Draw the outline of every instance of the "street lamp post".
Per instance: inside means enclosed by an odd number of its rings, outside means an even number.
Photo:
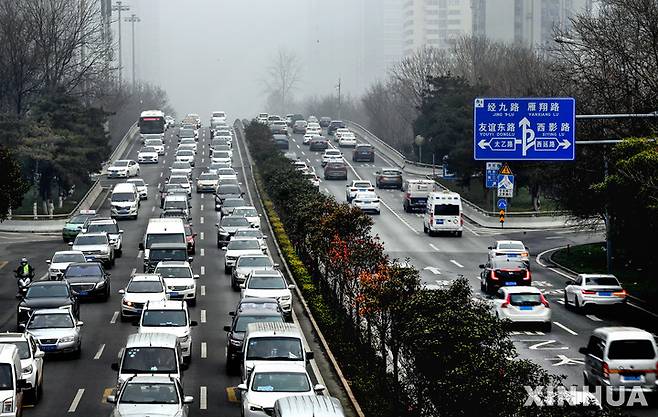
[[[141,21],[141,19],[133,13],[130,17],[125,18],[125,22],[130,22],[132,26],[132,87],[134,91],[136,83],[135,68],[135,23]]]
[[[339,77],[338,80],[338,82],[336,86],[338,94],[338,119],[341,119],[341,77]]]
[[[131,7],[128,5],[123,5],[121,1],[117,1],[114,5],[113,3],[111,10],[118,12],[118,38],[119,60],[119,86],[121,86],[122,80],[122,39],[121,32],[122,34],[121,27],[122,26],[121,13],[123,11],[128,11]]]

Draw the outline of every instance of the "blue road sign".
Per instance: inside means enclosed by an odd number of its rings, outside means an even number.
[[[499,210],[507,210],[507,200],[504,198],[500,198],[497,202],[497,206]]]
[[[474,105],[474,160],[575,160],[575,100],[571,98],[476,98]]]
[[[487,189],[497,188],[497,181],[498,173],[503,163],[497,162],[486,162],[486,166],[485,185]]]
[[[512,198],[514,189],[514,175],[499,174],[497,182],[497,196],[504,198]]]

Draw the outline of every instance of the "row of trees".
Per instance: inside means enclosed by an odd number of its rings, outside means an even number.
[[[273,204],[298,257],[310,272],[312,283],[301,283],[305,290],[309,285],[319,290],[326,304],[315,309],[330,318],[319,322],[325,323],[332,349],[339,352],[341,364],[367,415],[390,416],[490,416],[509,415],[546,416],[607,415],[606,411],[577,409],[525,407],[526,393],[524,386],[556,387],[562,378],[551,376],[538,365],[517,358],[505,324],[492,315],[488,304],[474,298],[467,280],[461,277],[447,290],[426,290],[422,288],[418,271],[386,255],[381,240],[372,234],[372,219],[357,209],[318,192],[272,144],[269,128],[257,123],[250,123],[244,133],[266,194]]]

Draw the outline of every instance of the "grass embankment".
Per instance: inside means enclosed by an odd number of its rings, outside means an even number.
[[[581,273],[605,273],[607,269],[605,242],[573,246],[556,251],[552,256],[552,259],[559,264],[576,272]],[[625,289],[635,296],[645,301],[653,307],[655,311],[658,311],[658,285],[656,285],[656,278],[651,274],[641,268],[635,268],[619,259],[618,263],[623,265],[613,268],[612,272],[622,283]]]
[[[495,211],[493,205],[493,199],[492,194],[496,190],[489,190],[485,191],[482,186],[480,179],[474,179],[468,187],[462,186],[455,180],[447,180],[438,178],[437,181],[444,186],[452,191],[459,193],[462,197],[478,206],[485,211]],[[525,186],[514,190],[515,194],[513,198],[508,200],[508,212],[524,212],[533,211],[532,200],[529,191]],[[551,211],[556,210],[556,204],[551,200],[543,197],[540,198],[541,204],[541,212]]]

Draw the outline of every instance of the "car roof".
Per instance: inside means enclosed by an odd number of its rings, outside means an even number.
[[[30,284],[29,287],[38,286],[68,286],[68,284],[66,281],[62,280],[63,281],[35,281]]]
[[[294,395],[278,398],[275,403],[275,409],[279,409],[280,415],[323,417],[340,417],[344,416],[342,405],[338,399],[327,395]]]
[[[284,277],[283,273],[279,270],[253,270],[255,271],[251,271],[251,275],[254,276],[271,276]]]
[[[81,233],[77,236],[107,236],[107,233],[105,232],[91,232],[87,233]]]
[[[167,375],[149,374],[135,374],[125,381],[125,384],[133,383],[158,384],[174,384],[175,382],[174,378]]]
[[[172,334],[164,333],[138,333],[129,335],[126,344],[126,348],[139,347],[149,347],[153,346],[162,347],[175,348],[177,343],[177,337]]]
[[[0,333],[0,343],[3,342],[23,341],[27,339],[27,335],[25,333],[13,332],[7,332],[5,333]]]
[[[190,266],[189,262],[185,261],[161,261],[157,263],[156,269],[161,266],[164,267],[190,267]],[[187,245],[185,244],[179,244],[182,246],[187,247]]]
[[[589,273],[587,274],[578,274],[578,276],[585,278],[604,278],[602,277],[609,278],[613,278],[617,279],[618,278],[614,275],[610,274],[599,274]]]
[[[526,263],[519,259],[514,258],[510,258],[506,256],[499,256],[495,257],[491,260],[492,266],[496,267],[503,266],[513,266],[520,267],[525,270],[526,266]]]
[[[162,301],[148,301],[144,307],[144,310],[185,310],[186,302],[181,300],[164,300]]]
[[[63,251],[57,251],[53,254],[55,255],[59,254],[61,255],[74,254],[80,254],[84,255],[82,251],[72,250],[65,250]]]
[[[612,326],[608,327],[602,327],[594,330],[593,334],[608,340],[640,339],[651,340],[655,343],[654,336],[649,332],[639,328],[623,326]]]
[[[508,287],[505,286],[500,288],[507,293],[513,294],[526,293],[541,294],[541,290],[539,288],[532,286],[520,286]]]
[[[136,274],[132,276],[130,280],[133,281],[156,281],[160,282],[162,278],[159,274]]]

